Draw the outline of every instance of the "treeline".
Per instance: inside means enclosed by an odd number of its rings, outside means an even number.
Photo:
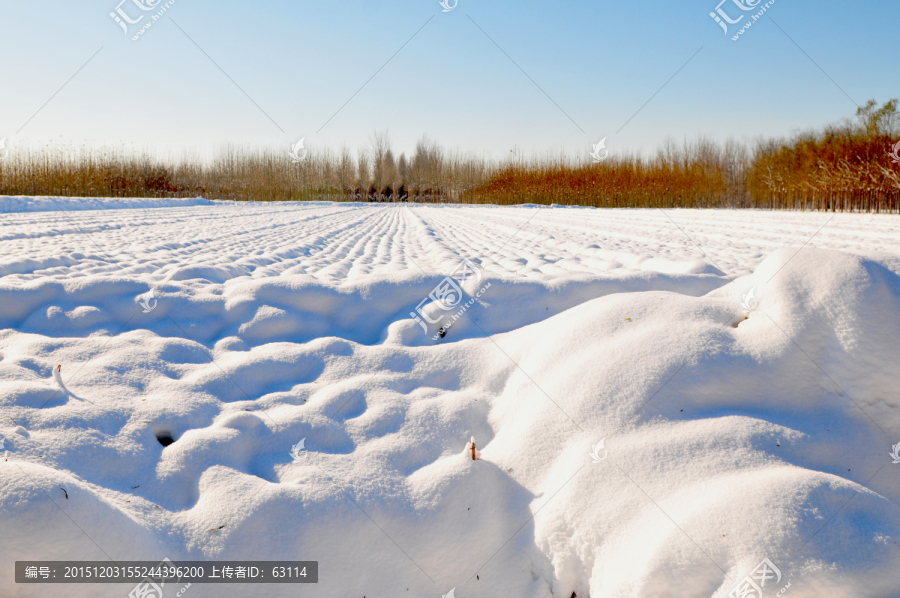
[[[857,120],[828,126],[818,133],[800,133],[785,141],[765,141],[758,144],[748,177],[748,194],[754,207],[817,210],[880,212],[897,213],[900,206],[900,121],[896,98],[879,107],[873,99],[856,111]]]
[[[581,157],[513,158],[497,161],[446,150],[424,137],[411,156],[394,154],[387,133],[375,133],[366,148],[353,155],[348,148],[312,152],[295,162],[285,150],[227,147],[210,160],[196,158],[162,159],[122,149],[51,147],[16,150],[0,161],[0,194],[123,197],[206,197],[216,199],[271,201],[314,200],[390,202],[435,202],[512,204],[550,203],[613,207],[720,207],[900,213],[900,116],[895,99],[880,106],[872,99],[852,119],[782,139],[761,139],[752,144],[730,141],[720,144],[704,139],[682,143],[664,142],[654,156],[613,155],[595,164],[586,153]]]
[[[855,119],[827,126],[822,131],[797,133],[790,138],[759,140],[752,146],[732,141],[719,144],[703,139],[678,145],[668,140],[650,159],[635,156],[613,157],[598,163],[555,161],[513,163],[501,168],[484,182],[462,193],[463,202],[502,204],[535,203],[577,204],[604,207],[719,207],[900,213],[900,114],[897,110],[897,100],[892,100],[879,107],[873,99],[857,110]]]

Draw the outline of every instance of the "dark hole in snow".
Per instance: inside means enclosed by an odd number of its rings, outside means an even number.
[[[166,433],[163,433],[159,435],[158,434],[157,439],[162,446],[166,447],[172,444],[174,440],[171,436]]]

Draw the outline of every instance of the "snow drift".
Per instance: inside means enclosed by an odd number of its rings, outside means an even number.
[[[841,252],[798,246],[773,251],[751,273],[731,281],[717,270],[568,276],[553,280],[516,280],[485,270],[491,288],[437,343],[408,315],[441,278],[400,272],[357,277],[339,285],[302,273],[185,285],[176,278],[157,286],[116,274],[68,279],[35,278],[0,287],[0,412],[0,433],[10,454],[0,465],[1,559],[303,559],[319,561],[319,584],[303,588],[320,596],[410,596],[515,597],[725,596],[765,557],[784,575],[781,584],[790,596],[897,597],[900,584],[900,466],[887,454],[900,439],[900,258],[895,254]],[[56,586],[16,586],[8,566],[0,572],[0,594],[14,596],[55,596]],[[129,586],[68,585],[66,596],[124,596]],[[243,596],[248,587],[194,585],[190,596]],[[272,585],[251,588],[254,595],[294,596],[297,588]],[[289,451],[303,438],[309,457],[295,464]],[[139,302],[152,287],[159,305],[145,314]],[[747,315],[740,302],[751,287],[758,302]],[[61,363],[65,390],[52,383],[51,370]],[[482,459],[473,461],[465,446],[473,435]],[[587,454],[603,439],[599,459]],[[165,434],[175,441],[164,448],[157,439]]]

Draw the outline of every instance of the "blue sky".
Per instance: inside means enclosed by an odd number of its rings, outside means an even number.
[[[352,0],[335,2],[219,1],[178,0],[135,42],[109,16],[119,0],[25,2],[1,0],[0,21],[4,52],[0,58],[0,137],[9,136],[8,144],[113,143],[175,151],[190,149],[204,151],[224,143],[285,146],[305,135],[307,147],[361,147],[375,130],[388,130],[396,151],[410,151],[423,133],[447,147],[500,157],[517,147],[522,153],[581,152],[604,136],[609,148],[651,151],[665,138],[748,138],[787,134],[852,115],[856,103],[900,97],[900,2],[881,0],[859,4],[826,0],[813,4],[779,0],[735,43],[709,16],[717,0],[618,2],[459,1],[455,9],[444,14],[437,0]],[[728,0],[721,7],[733,18],[744,13]],[[129,0],[121,8],[134,18],[143,13]]]

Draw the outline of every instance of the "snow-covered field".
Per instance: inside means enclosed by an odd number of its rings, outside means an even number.
[[[0,463],[0,596],[125,597],[132,585],[15,585],[11,574],[14,560],[317,560],[317,585],[192,585],[184,596],[441,597],[471,598],[727,596],[767,557],[781,577],[766,579],[763,596],[900,597],[900,461],[900,377],[900,218],[893,216],[811,213],[346,204],[252,204],[94,200],[85,211],[73,199],[0,198],[0,428],[6,457]],[[463,301],[450,312],[428,297],[465,258],[479,268],[460,283]],[[468,308],[437,341],[433,336],[464,304]],[[466,444],[473,435],[482,460],[473,461]],[[61,386],[51,374],[61,364]]]

